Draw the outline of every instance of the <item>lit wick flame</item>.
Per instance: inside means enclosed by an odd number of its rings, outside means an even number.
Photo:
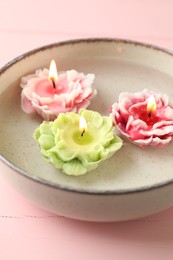
[[[87,128],[87,124],[85,119],[82,115],[80,118],[79,124],[79,128],[81,131],[81,136],[82,138]]]
[[[151,95],[148,99],[147,109],[148,115],[148,117],[150,117],[153,111],[154,113],[156,110],[156,103],[155,99],[153,95]]]
[[[52,83],[54,88],[56,88],[56,83],[55,82],[57,81],[58,77],[58,75],[55,61],[53,59],[50,64],[49,73],[49,79]]]

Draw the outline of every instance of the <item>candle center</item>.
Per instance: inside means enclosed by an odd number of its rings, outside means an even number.
[[[153,111],[151,112],[147,110],[147,106],[146,104],[142,104],[142,105],[132,107],[134,108],[132,109],[131,110],[131,114],[133,115],[134,119],[139,119],[143,121],[148,125],[153,125],[159,121],[160,119],[160,117],[158,116],[156,111]]]
[[[145,122],[148,124],[146,125],[154,125],[157,121],[158,123],[159,118],[157,117],[155,112],[149,112],[149,113],[145,110],[146,111],[141,111],[141,113],[139,115],[139,119],[140,119]]]
[[[80,131],[78,131],[74,133],[72,139],[73,137],[74,142],[79,145],[86,145],[90,144],[93,140],[93,136],[87,131],[84,132],[82,136]]]

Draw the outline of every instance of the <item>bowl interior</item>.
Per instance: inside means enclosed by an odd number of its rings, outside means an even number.
[[[95,170],[83,176],[77,177],[67,176],[46,161],[40,154],[38,145],[33,138],[33,132],[43,120],[37,115],[27,115],[21,110],[20,101],[20,96],[21,90],[19,85],[21,77],[35,71],[40,68],[48,67],[52,58],[56,60],[58,71],[73,69],[87,73],[94,73],[96,76],[95,87],[98,91],[97,95],[92,101],[88,109],[95,110],[105,115],[108,115],[110,106],[116,101],[120,93],[124,91],[133,92],[142,90],[146,88],[153,91],[167,94],[173,101],[173,57],[170,53],[148,46],[131,42],[115,40],[88,40],[69,42],[61,44],[55,44],[29,53],[17,59],[3,68],[0,77],[0,120],[1,124],[0,147],[0,155],[26,174],[56,185],[76,190],[83,190],[91,192],[118,192],[139,190],[163,184],[173,180],[173,143],[163,148],[150,148],[142,149],[125,140],[123,148],[112,157],[104,162]]]

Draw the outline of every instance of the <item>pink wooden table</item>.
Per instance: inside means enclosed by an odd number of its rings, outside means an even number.
[[[50,213],[44,211],[33,205],[19,194],[16,193],[5,181],[3,177],[8,169],[0,162],[0,259],[5,260],[12,259],[17,260],[40,259],[44,260],[49,259],[62,259],[60,260],[73,259],[126,260],[149,259],[166,260],[173,259],[173,208],[156,215],[147,218],[129,222],[121,223],[111,223],[105,224],[80,222],[56,216]],[[125,38],[148,42],[162,46],[173,50],[173,17],[172,13],[173,7],[173,0],[167,0],[84,0],[55,0],[43,1],[7,0],[0,3],[0,66],[2,66],[10,60],[28,50],[57,41],[75,38],[88,37],[112,37]]]

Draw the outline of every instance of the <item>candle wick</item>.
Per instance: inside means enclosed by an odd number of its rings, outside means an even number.
[[[54,90],[56,87],[56,86],[54,78],[51,78],[51,79],[53,86]]]
[[[151,110],[148,114],[149,119],[151,116]]]
[[[81,136],[82,138],[85,132],[85,129],[84,129],[81,134]]]

